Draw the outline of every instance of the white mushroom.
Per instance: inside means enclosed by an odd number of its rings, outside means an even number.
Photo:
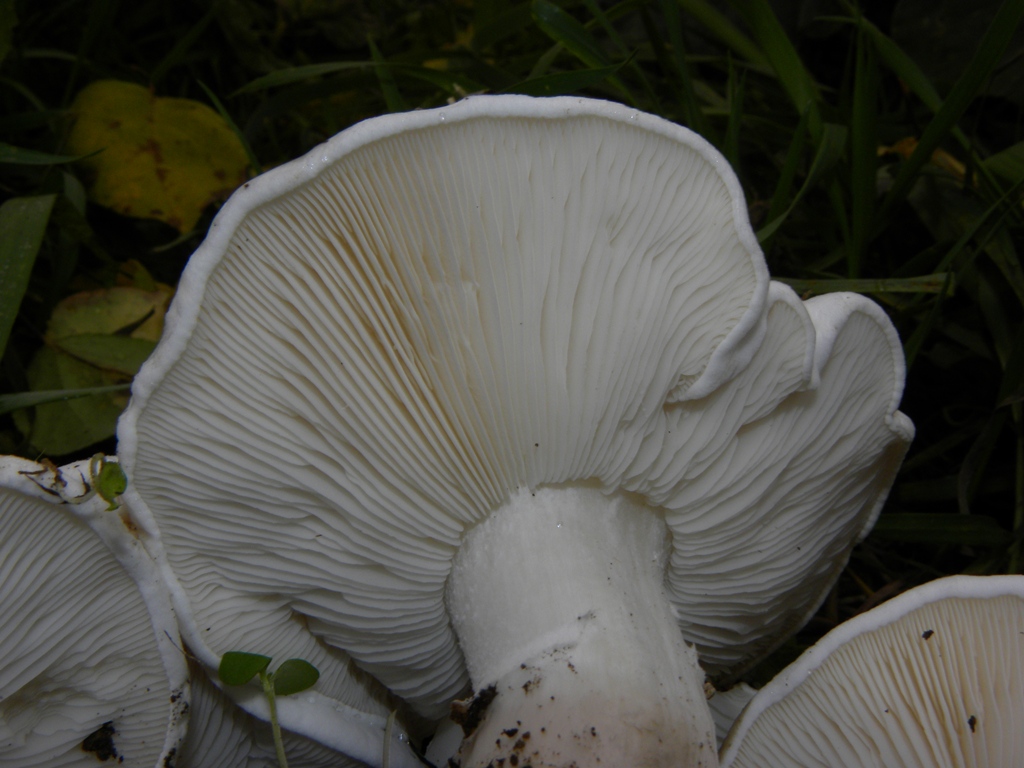
[[[444,109],[367,120],[304,157],[251,182],[227,203],[182,278],[163,341],[138,377],[119,431],[121,457],[133,481],[127,497],[173,591],[184,637],[208,665],[225,650],[331,655],[335,671],[317,686],[337,700],[365,696],[367,680],[344,665],[349,658],[427,718],[439,718],[470,684],[477,696],[458,707],[468,738],[459,757],[465,767],[504,759],[540,765],[715,764],[714,735],[693,642],[712,671],[727,678],[769,651],[813,611],[883,500],[913,429],[897,408],[904,373],[899,343],[883,312],[859,296],[832,296],[804,305],[782,285],[770,288],[738,183],[720,154],[684,128],[616,105],[588,100],[482,96]],[[362,735],[380,739],[377,720]]]
[[[906,768],[1018,766],[1024,764],[1024,729],[1020,728],[1024,704],[1024,576],[982,577],[957,576],[937,580],[909,591],[837,627],[768,684],[752,699],[730,733],[722,752],[722,768],[758,767],[859,768],[901,765]]]
[[[137,584],[126,568],[143,574],[147,555],[128,532],[118,512],[107,511],[107,502],[91,493],[89,461],[58,468],[14,457],[0,457],[0,760],[2,766],[57,768],[109,760],[136,768],[173,767],[187,721],[189,687],[185,659],[172,640],[177,631],[167,598],[156,579]]]

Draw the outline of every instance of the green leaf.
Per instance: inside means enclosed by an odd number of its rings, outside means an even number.
[[[99,470],[92,478],[95,488],[99,496],[109,503],[108,511],[112,511],[118,508],[117,497],[124,493],[127,487],[127,477],[117,461],[108,461],[100,454],[95,459],[99,465]]]
[[[222,655],[218,670],[218,675],[221,681],[227,685],[242,685],[248,683],[252,678],[266,670],[271,661],[271,657],[246,652],[230,651]]]
[[[132,286],[116,286],[112,288],[74,294],[59,303],[50,318],[47,329],[47,339],[59,341],[72,336],[95,334],[114,334],[156,341],[160,337],[162,317],[170,297],[169,290],[146,291]]]
[[[41,196],[13,198],[0,205],[0,357],[4,351],[19,308],[56,199],[55,194]]]
[[[88,396],[126,391],[131,387],[129,383],[95,387],[80,389],[50,390],[24,392],[0,395],[0,415],[17,410],[44,404],[69,400]]]
[[[287,659],[273,674],[273,685],[275,694],[281,696],[291,695],[311,688],[317,681],[319,677],[319,671],[310,663],[301,659]]]
[[[22,431],[27,432],[32,445],[42,453],[51,456],[63,456],[79,451],[114,435],[118,418],[124,406],[126,398],[112,394],[101,394],[47,403],[36,407],[34,420],[29,421],[22,412],[16,413],[16,423]],[[105,372],[53,348],[42,347],[28,366],[28,380],[33,390],[73,390],[104,387],[118,383],[120,376]]]
[[[100,368],[133,376],[152,352],[156,345],[153,341],[125,336],[98,334],[84,334],[60,338],[54,342],[55,346],[78,359]]]
[[[51,154],[18,147],[0,141],[0,163],[28,165],[50,165],[70,163],[80,160],[84,156],[62,155]]]

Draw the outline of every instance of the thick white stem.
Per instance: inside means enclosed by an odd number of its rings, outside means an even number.
[[[494,765],[548,767],[631,766],[649,768],[717,765],[713,725],[704,692],[704,677],[693,648],[684,643],[662,587],[669,535],[663,521],[642,504],[624,495],[607,496],[589,487],[524,490],[467,535],[457,556],[449,582],[449,608],[477,695],[462,719],[467,734],[457,759],[462,768]]]

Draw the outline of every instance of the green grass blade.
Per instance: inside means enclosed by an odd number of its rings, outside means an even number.
[[[859,34],[857,39],[850,133],[850,173],[851,195],[850,228],[851,241],[847,244],[847,271],[849,276],[855,278],[860,275],[865,252],[872,228],[877,190],[878,141],[877,128],[879,73],[872,46],[868,45],[864,34]]]
[[[177,40],[172,48],[158,63],[152,70],[149,78],[151,86],[159,83],[167,72],[173,68],[182,64],[186,55],[196,44],[206,29],[216,16],[217,9],[215,2],[203,17],[197,22],[183,35]]]
[[[660,6],[668,36],[668,56],[660,40],[656,26],[648,13],[643,14],[644,23],[666,72],[674,75],[671,82],[678,83],[678,94],[677,99],[681,105],[684,122],[696,132],[717,143],[696,95],[691,70],[686,61],[686,49],[683,32],[683,24],[677,0],[660,0]]]
[[[545,34],[563,48],[568,51],[592,70],[599,70],[608,66],[608,61],[596,39],[592,36],[589,30],[560,8],[546,0],[534,0],[531,6],[535,22]],[[632,94],[617,77],[612,76],[608,79],[621,93],[624,99],[632,103],[636,103]]]
[[[536,96],[552,96],[573,93],[584,89],[593,87],[612,77],[621,69],[622,65],[614,65],[605,67],[567,72],[530,78],[503,90],[502,93],[515,93]]]
[[[824,125],[816,154],[804,183],[787,210],[759,230],[757,236],[759,243],[763,243],[770,238],[781,225],[807,192],[815,186],[836,164],[841,158],[845,149],[848,131],[845,126],[829,123]],[[807,124],[810,122],[810,110],[807,110]]]
[[[238,139],[242,146],[248,158],[253,174],[258,175],[262,172],[262,167],[245,135],[240,129],[226,109],[223,104],[213,91],[200,80],[199,84],[220,116],[227,124]]]
[[[1024,141],[1021,141],[998,153],[989,157],[982,164],[991,171],[1016,184],[1024,180]]]
[[[915,150],[909,159],[903,163],[882,205],[882,218],[907,196],[923,165],[931,158],[932,154],[949,135],[959,119],[998,65],[1006,48],[1024,16],[1024,3],[1019,0],[1005,0],[979,44],[976,54],[945,100],[923,133]]]
[[[715,37],[742,58],[761,71],[767,73],[771,72],[773,68],[769,60],[753,41],[742,32],[725,16],[706,0],[677,0],[680,7],[699,22]]]
[[[844,19],[858,24],[863,32],[868,35],[881,60],[934,114],[942,107],[942,99],[934,85],[912,58],[908,55],[890,38],[883,33],[867,19],[861,17],[855,20]],[[958,141],[966,148],[970,146],[970,142],[958,127],[954,127],[953,132]]]
[[[951,274],[937,273],[921,276],[904,278],[856,279],[801,279],[775,278],[780,282],[786,283],[802,296],[818,295],[835,292],[853,292],[865,294],[905,293],[916,294],[938,294],[949,296],[953,295],[955,282]]]
[[[8,413],[21,409],[54,402],[70,400],[94,395],[114,393],[129,390],[130,384],[122,384],[76,389],[32,391],[0,395],[0,415]]]
[[[728,162],[736,172],[740,174],[740,155],[739,146],[744,114],[743,110],[744,92],[745,87],[743,74],[737,72],[730,56],[729,65],[729,75],[727,85],[727,89],[729,104],[729,113],[726,130],[721,149]]]
[[[816,140],[821,139],[822,121],[819,110],[820,93],[817,84],[803,64],[796,50],[767,0],[730,0],[731,5],[740,13],[752,31],[755,41],[763,52],[782,87],[798,111],[807,108],[811,110],[809,129],[812,137]]]
[[[626,57],[629,55],[629,49],[608,17],[595,0],[584,0],[584,4],[594,19],[604,31],[618,50],[621,56]]]
[[[400,92],[393,71],[387,66],[387,62],[372,39],[367,39],[368,45],[370,49],[376,75],[389,112],[403,112],[408,111],[408,106]]]
[[[969,515],[973,499],[1006,421],[1007,409],[1002,409],[994,411],[967,453],[959,469],[957,480],[957,501],[961,515]]]
[[[17,23],[17,17],[13,0],[6,0],[0,3],[0,64],[5,59],[11,48],[13,36],[13,31]]]
[[[72,163],[80,160],[83,156],[60,155],[41,152],[34,150],[20,148],[0,141],[0,163],[26,165],[52,165]]]
[[[545,0],[534,0],[531,6],[535,22],[542,31],[554,41],[558,43],[592,69],[606,66],[608,63],[599,45],[585,27],[556,5]]]
[[[347,71],[370,69],[376,65],[372,62],[362,61],[346,61],[344,62],[329,62],[281,69],[255,79],[233,92],[230,96],[235,96],[303,82],[318,77],[336,74]]]
[[[794,131],[772,196],[770,206],[765,221],[770,222],[775,222],[786,208],[786,203],[793,185],[803,152],[809,116],[809,110],[804,110]],[[773,232],[784,219],[778,221]]]
[[[56,200],[56,194],[14,198],[4,202],[0,209],[0,358],[5,349],[23,297]]]
[[[942,259],[936,271],[941,272],[949,269],[973,239],[984,231],[986,227],[999,226],[1009,214],[1005,207],[1006,200],[1016,199],[1024,185],[1024,180],[1006,192],[987,209],[957,240]],[[908,370],[912,367],[914,361],[924,342],[937,323],[942,305],[941,293],[938,301],[934,302],[925,319],[919,323],[904,343],[904,352]]]

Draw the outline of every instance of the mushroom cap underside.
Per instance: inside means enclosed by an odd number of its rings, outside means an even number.
[[[51,499],[30,478],[51,473],[55,468],[15,457],[0,457],[0,623],[0,766],[54,768],[112,759],[127,767],[152,768],[174,753],[183,732],[189,700],[183,659],[171,656],[172,649],[156,637],[150,611],[135,583],[87,521],[70,506]]]
[[[837,627],[757,693],[735,724],[722,752],[722,768],[785,766],[863,768],[896,765],[920,768],[935,766],[1012,766],[1024,762],[1024,732],[1020,727],[1024,696],[1024,576],[979,577],[957,576],[940,579],[909,591]]]
[[[258,637],[262,653],[281,655],[312,645],[338,655],[334,697],[354,696],[348,657],[428,716],[437,716],[468,683],[444,604],[445,581],[463,533],[522,488],[580,483],[644,498],[666,518],[674,538],[666,584],[683,629],[713,669],[727,675],[768,650],[815,608],[852,545],[875,515],[913,430],[896,408],[904,376],[898,340],[883,312],[860,296],[829,297],[806,306],[782,285],[770,288],[738,183],[719,153],[688,130],[617,105],[581,99],[481,97],[438,110],[375,119],[352,128],[306,156],[251,182],[226,205],[184,274],[161,345],[139,375],[119,432],[121,456],[133,483],[126,496],[170,576],[188,642],[215,655]]]

